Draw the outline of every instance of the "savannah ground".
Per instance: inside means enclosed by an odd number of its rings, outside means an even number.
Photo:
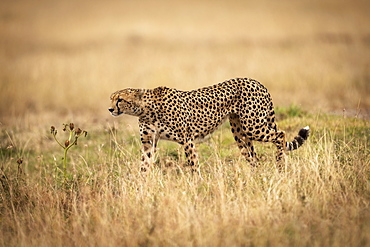
[[[0,173],[0,246],[370,246],[370,153],[369,149],[370,69],[370,4],[365,1],[111,1],[9,1],[0,3]],[[198,145],[203,181],[188,173],[182,166],[184,160],[182,148],[175,143],[159,142],[157,165],[144,180],[140,173],[140,142],[135,118],[124,116],[116,119],[108,115],[109,97],[113,91],[127,87],[151,88],[163,85],[185,90],[206,86],[235,77],[252,77],[262,82],[269,90],[277,107],[278,124],[290,141],[300,128],[309,125],[312,131],[308,143],[288,155],[284,173],[277,172],[274,160],[275,148],[269,144],[256,144],[261,166],[252,169],[241,157],[226,122],[210,139]],[[63,145],[69,134],[62,131],[63,124],[72,122],[89,134],[78,138],[78,144],[68,151],[66,162],[67,170],[63,171],[63,150],[55,141],[50,131],[52,124],[58,131],[57,137]]]

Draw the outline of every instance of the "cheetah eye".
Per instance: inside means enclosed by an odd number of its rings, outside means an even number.
[[[120,98],[116,101],[118,102],[122,102],[124,100]]]

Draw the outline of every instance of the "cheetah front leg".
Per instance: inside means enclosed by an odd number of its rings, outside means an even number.
[[[141,170],[143,172],[147,172],[154,164],[155,159],[154,154],[155,156],[155,150],[157,145],[158,139],[156,128],[148,125],[142,124],[139,125],[140,129],[140,133],[142,145],[142,156],[141,161],[142,159]]]
[[[191,171],[199,173],[199,162],[198,155],[195,148],[194,143],[191,141],[189,141],[184,144],[185,155],[187,160],[187,164],[186,165],[191,167]]]

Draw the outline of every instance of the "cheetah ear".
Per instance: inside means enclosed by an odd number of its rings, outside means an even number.
[[[136,90],[136,94],[135,95],[137,99],[141,100],[142,97],[145,91],[146,90],[140,89],[136,89],[135,92]]]

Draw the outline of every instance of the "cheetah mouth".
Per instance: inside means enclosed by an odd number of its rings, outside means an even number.
[[[116,117],[122,115],[120,114],[124,114],[121,112],[111,112],[111,115]]]
[[[124,113],[120,111],[121,110],[116,111],[115,112],[113,108],[109,108],[108,110],[109,110],[112,116],[118,116],[122,114]]]

